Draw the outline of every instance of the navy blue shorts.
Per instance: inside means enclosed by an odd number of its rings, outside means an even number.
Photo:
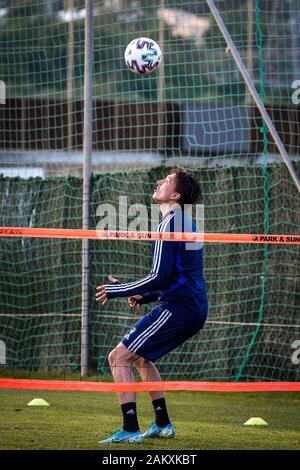
[[[130,351],[147,360],[153,362],[179,346],[189,338],[197,333],[203,325],[199,325],[197,321],[195,327],[183,322],[181,318],[173,313],[162,303],[155,307],[138,321],[134,326],[130,328],[121,341]]]

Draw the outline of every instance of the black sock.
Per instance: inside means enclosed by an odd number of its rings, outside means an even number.
[[[123,429],[126,431],[131,432],[135,432],[139,430],[139,427],[137,419],[136,404],[135,402],[130,402],[121,405],[122,412],[123,416]]]
[[[160,427],[163,427],[170,423],[170,422],[166,406],[166,403],[164,398],[160,398],[152,401],[153,406],[155,411],[155,420],[156,424]]]

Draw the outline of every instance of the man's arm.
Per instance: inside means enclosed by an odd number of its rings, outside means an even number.
[[[148,292],[142,295],[142,299],[139,302],[141,305],[146,304],[157,301],[159,298],[161,294],[161,291],[155,291],[153,292]]]
[[[129,296],[128,299],[128,303],[131,309],[135,308],[140,309],[142,305],[152,302],[154,302],[158,299],[162,292],[158,291],[154,291],[156,292],[149,292],[142,295],[137,295]]]
[[[103,292],[103,289],[108,299],[119,297],[126,297],[134,295],[142,295],[149,292],[150,293],[161,290],[168,285],[174,263],[175,251],[177,242],[156,240],[154,247],[152,265],[149,275],[136,281],[127,283],[117,283],[108,285],[100,286],[99,290]],[[174,214],[170,214],[159,226],[159,231],[164,232],[170,231],[170,223],[174,216]],[[158,299],[159,295],[157,295],[154,300]]]
[[[133,282],[105,285],[104,287],[108,298],[123,297],[134,295],[142,295],[146,292],[151,292],[161,290],[166,286],[167,286],[172,269],[174,257],[173,253],[174,247],[170,246],[177,242],[167,242],[157,241],[158,246],[155,246],[153,262],[151,271],[148,276]]]

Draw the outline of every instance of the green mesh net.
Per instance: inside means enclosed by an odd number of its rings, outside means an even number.
[[[210,307],[208,320],[204,329],[180,348],[159,361],[163,376],[211,380],[217,379],[240,380],[250,379],[295,380],[299,369],[291,361],[293,341],[297,338],[299,295],[299,246],[231,244],[205,244],[205,271]],[[7,345],[7,366],[19,368],[80,370],[81,302],[81,242],[77,240],[65,240],[25,238],[1,238],[1,338]],[[261,167],[194,170],[202,185],[205,203],[205,231],[262,233],[267,216],[271,233],[297,233],[299,221],[299,198],[284,166],[274,165],[268,169],[269,199],[264,198],[265,171]],[[95,240],[91,242],[91,255],[89,345],[90,368],[102,375],[108,373],[107,354],[139,316],[130,311],[125,299],[111,300],[106,307],[99,307],[94,300],[95,289],[111,273],[123,281],[133,280],[148,274],[151,264],[151,244],[147,242]],[[80,228],[82,180],[74,178],[51,180],[1,178],[0,183],[4,212],[1,216],[1,225]],[[99,220],[96,213],[99,203],[118,201],[119,194],[128,195],[128,200],[144,204],[149,208],[151,191],[158,178],[163,177],[170,168],[160,167],[152,170],[120,172],[95,176],[92,183],[91,224],[95,227]],[[56,197],[52,198],[54,184]]]

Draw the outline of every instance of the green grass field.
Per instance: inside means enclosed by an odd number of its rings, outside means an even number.
[[[199,450],[212,449],[300,449],[300,393],[248,393],[166,392],[170,416],[177,432],[175,439],[164,440],[160,439],[149,439],[138,445],[125,445],[101,446],[97,442],[121,427],[121,415],[115,394],[90,392],[71,392],[12,390],[1,389],[0,394],[0,449],[16,449],[47,450],[62,449],[66,450],[85,449],[93,450],[98,449],[184,450],[189,449]],[[145,393],[138,393],[138,409],[141,430],[145,430],[153,418],[151,405]],[[258,416],[268,422],[268,426],[243,426],[246,420]],[[34,398],[43,398],[51,405],[48,407],[30,407],[26,404]]]

